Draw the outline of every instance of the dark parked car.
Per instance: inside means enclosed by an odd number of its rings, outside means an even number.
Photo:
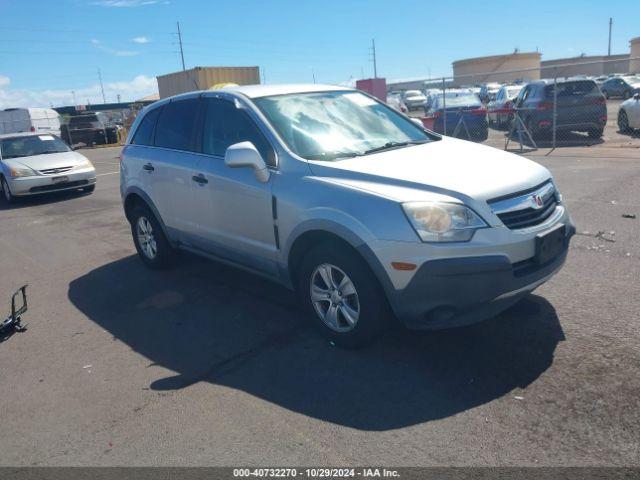
[[[600,138],[603,134],[607,119],[606,100],[593,80],[572,80],[557,82],[557,103],[556,110],[557,116],[556,125],[558,137],[569,131],[586,132],[592,138]],[[520,117],[533,137],[551,136],[553,127],[554,97],[554,82],[549,80],[542,80],[530,83],[523,88],[515,102],[515,107]]]
[[[600,88],[606,98],[616,97],[620,97],[627,99],[640,92],[640,78],[633,76],[631,77],[614,77],[605,81]]]
[[[111,125],[106,115],[96,111],[96,113],[92,113],[77,115],[70,117],[69,122],[61,126],[61,135],[64,141],[70,145],[76,145],[80,143],[90,146],[96,144],[106,144],[117,143],[118,140],[117,129],[116,125]]]
[[[426,117],[433,117],[433,131],[440,133],[445,133],[451,136],[455,133],[457,137],[467,138],[467,131],[464,126],[465,124],[472,140],[482,141],[486,140],[488,136],[488,127],[486,111],[477,95],[468,91],[453,92],[447,92],[445,96],[441,93],[433,97],[429,110]],[[446,133],[445,130],[445,116],[446,118]],[[458,132],[455,131],[459,124]],[[461,122],[464,118],[464,124]]]

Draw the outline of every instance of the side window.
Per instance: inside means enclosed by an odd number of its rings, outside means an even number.
[[[153,133],[159,113],[162,107],[160,107],[148,112],[141,121],[132,140],[131,144],[142,145],[153,145]]]
[[[193,146],[194,128],[196,123],[199,104],[199,100],[195,98],[191,99],[181,100],[169,103],[163,107],[158,119],[155,131],[155,146],[178,150],[193,151]]]
[[[223,157],[228,147],[233,144],[245,141],[251,141],[269,166],[275,166],[275,155],[271,146],[252,120],[244,111],[237,109],[232,102],[208,97],[205,101],[205,112],[202,141],[202,152],[213,155]]]

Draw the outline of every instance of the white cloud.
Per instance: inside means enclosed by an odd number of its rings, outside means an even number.
[[[0,75],[0,108],[23,107],[47,107],[53,104],[54,106],[73,105],[73,95],[71,90],[51,89],[39,90],[9,89],[10,81],[8,77]],[[128,81],[104,83],[105,96],[108,103],[116,102],[118,93],[123,101],[132,101],[157,92],[157,83],[155,78],[143,75],[139,75]],[[78,103],[84,104],[88,101],[93,104],[102,103],[102,95],[100,85],[96,83],[75,90],[75,96]]]
[[[125,57],[136,56],[141,53],[137,51],[125,50],[119,50],[109,47],[105,45],[100,41],[96,39],[91,39],[91,43],[98,49],[106,53],[119,57]]]
[[[107,7],[135,7],[149,5],[153,5],[161,2],[158,0],[99,0],[94,2],[94,5],[97,5]]]
[[[131,40],[135,43],[140,44],[145,44],[150,42],[149,38],[145,36],[140,36],[139,37],[135,37]]]

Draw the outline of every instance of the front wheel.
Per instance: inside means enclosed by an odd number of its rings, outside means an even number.
[[[618,122],[619,131],[625,133],[623,132],[628,132],[630,129],[629,124],[628,117],[625,111],[624,110],[620,110],[618,114]]]
[[[298,290],[316,326],[324,336],[337,345],[346,348],[359,348],[371,343],[387,325],[389,317],[388,310],[384,294],[374,275],[362,259],[355,254],[347,251],[345,247],[341,248],[330,245],[321,245],[312,249],[304,259],[300,270]]]
[[[161,226],[156,218],[148,208],[143,206],[137,206],[131,214],[131,227],[134,243],[139,256],[146,266],[153,269],[162,269],[170,266],[174,251],[164,233]]]
[[[2,193],[2,197],[7,204],[10,204],[14,202],[14,198],[12,194],[9,186],[8,183],[4,177],[0,177],[0,181]]]

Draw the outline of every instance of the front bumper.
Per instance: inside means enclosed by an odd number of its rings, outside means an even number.
[[[422,263],[407,283],[401,288],[387,289],[387,296],[394,313],[410,329],[440,329],[467,325],[478,322],[496,315],[512,305],[552,277],[562,266],[565,262],[571,237],[575,234],[575,228],[567,215],[563,249],[557,256],[544,264],[538,264],[533,259],[533,240],[524,240],[519,244],[531,246],[530,253],[525,257],[517,258],[516,249],[511,248],[512,258],[502,253],[478,252],[470,251],[468,256],[459,255],[446,258],[428,259]]]
[[[96,184],[96,172],[94,168],[90,168],[77,171],[68,172],[58,175],[41,175],[29,177],[13,178],[9,178],[8,182],[12,195],[17,196],[25,196],[41,194],[52,192],[84,188]],[[55,182],[54,178],[66,177],[66,180],[62,182]]]

